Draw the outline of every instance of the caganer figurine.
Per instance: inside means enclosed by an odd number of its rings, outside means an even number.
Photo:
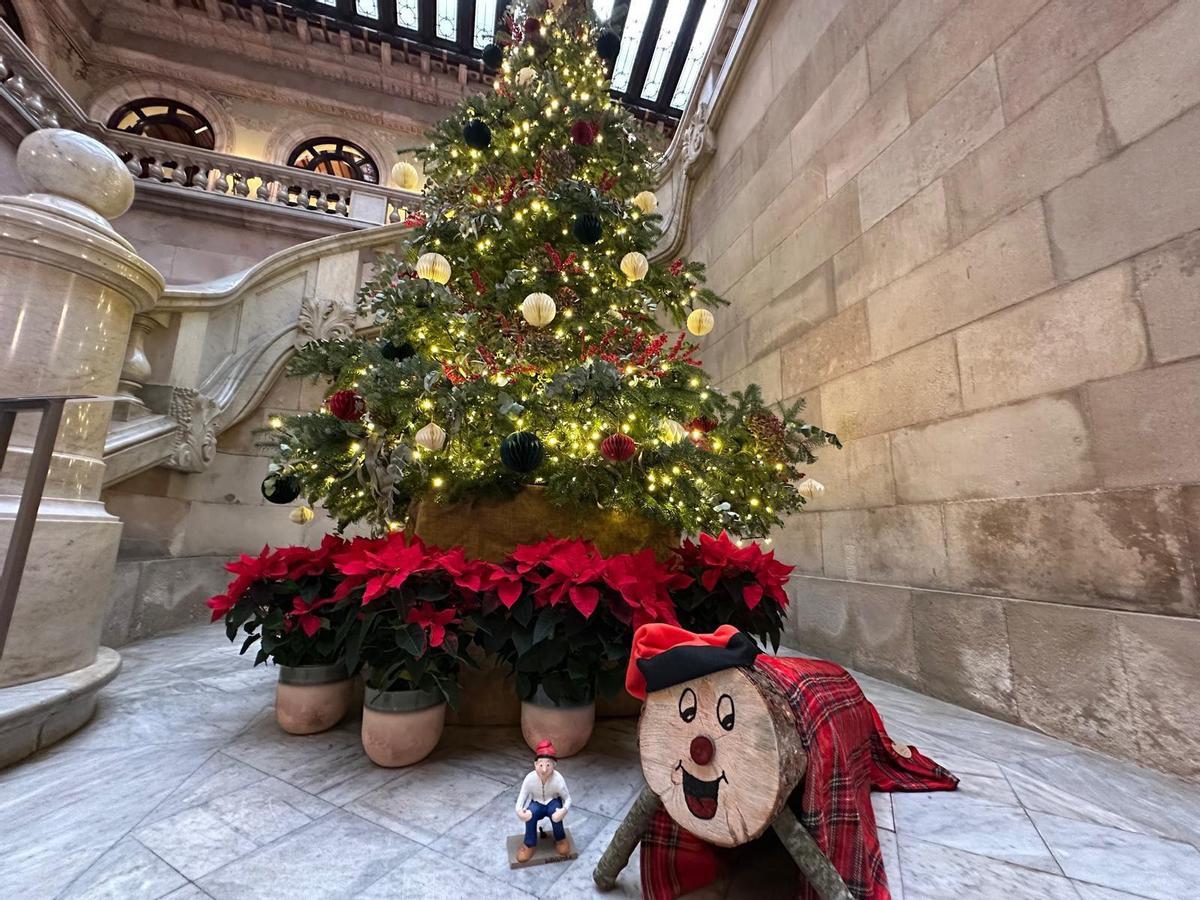
[[[571,801],[567,786],[561,774],[556,771],[557,753],[550,740],[543,740],[536,747],[534,769],[523,780],[516,804],[516,814],[525,824],[524,844],[517,850],[516,858],[519,863],[528,862],[534,855],[538,842],[537,825],[542,818],[550,818],[555,842],[555,851],[561,856],[570,855],[570,845],[562,823],[569,810]]]

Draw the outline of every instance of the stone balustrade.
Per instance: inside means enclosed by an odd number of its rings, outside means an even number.
[[[14,33],[0,21],[0,95],[29,132],[46,127],[65,127],[87,134],[113,150],[124,161],[139,188],[146,190],[179,190],[193,193],[200,202],[243,201],[285,210],[297,210],[347,219],[353,225],[364,227],[400,222],[422,205],[419,194],[164,141],[140,135],[110,129],[90,118]]]
[[[380,225],[403,220],[409,212],[420,208],[421,196],[412,192],[325,175],[294,167],[282,166],[99,127],[93,123],[83,129],[115,151],[139,183],[195,192],[349,218],[365,225]]]

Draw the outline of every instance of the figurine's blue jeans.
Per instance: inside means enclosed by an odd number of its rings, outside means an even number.
[[[545,804],[532,800],[527,808],[532,814],[530,821],[526,822],[524,844],[529,847],[535,847],[537,843],[537,823],[543,818],[548,818],[562,807],[562,800],[557,798]],[[565,832],[563,823],[551,820],[552,829],[555,840],[559,841],[565,839]]]

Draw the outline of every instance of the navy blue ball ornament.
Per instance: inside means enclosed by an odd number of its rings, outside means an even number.
[[[485,66],[492,70],[499,69],[503,61],[503,51],[501,47],[494,43],[490,43],[482,49],[482,60]]]
[[[415,352],[414,348],[409,342],[405,341],[398,344],[391,341],[384,341],[380,346],[380,353],[386,359],[391,361],[400,362],[413,356]]]
[[[502,442],[500,448],[500,458],[505,467],[517,473],[524,474],[530,473],[540,466],[545,456],[544,446],[539,438],[531,431],[517,431],[507,436]]]
[[[489,127],[483,122],[477,119],[472,119],[465,124],[462,131],[464,140],[468,146],[478,150],[483,150],[490,146],[491,134]]]
[[[610,62],[615,61],[619,54],[621,43],[621,39],[614,31],[605,31],[598,37],[596,45],[596,50],[597,54],[600,58]]]
[[[590,213],[580,213],[575,218],[573,225],[573,234],[581,243],[590,245],[599,241],[603,233],[603,224],[599,217]]]
[[[264,498],[273,504],[288,504],[298,498],[301,492],[301,483],[294,475],[273,473],[268,475],[261,484],[261,492]]]

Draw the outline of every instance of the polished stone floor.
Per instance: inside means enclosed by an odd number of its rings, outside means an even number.
[[[298,739],[279,732],[271,715],[273,671],[250,669],[214,626],[126,647],[123,673],[105,690],[95,722],[58,746],[0,773],[0,899],[25,900],[48,898],[363,898],[565,898],[593,896],[590,870],[640,785],[632,721],[602,722],[586,753],[561,763],[576,804],[568,823],[582,854],[576,862],[513,871],[506,865],[504,838],[519,829],[511,806],[530,761],[516,729],[449,729],[434,756],[414,769],[376,769],[362,754],[354,721],[324,735]],[[895,737],[915,744],[963,778],[957,794],[875,795],[892,894],[899,898],[1044,898],[1068,900],[1200,897],[1200,789],[871,679],[861,679]],[[727,881],[704,893],[705,900],[786,896],[781,849],[765,845],[740,863]],[[640,892],[636,864],[623,873],[616,896],[637,897]]]

